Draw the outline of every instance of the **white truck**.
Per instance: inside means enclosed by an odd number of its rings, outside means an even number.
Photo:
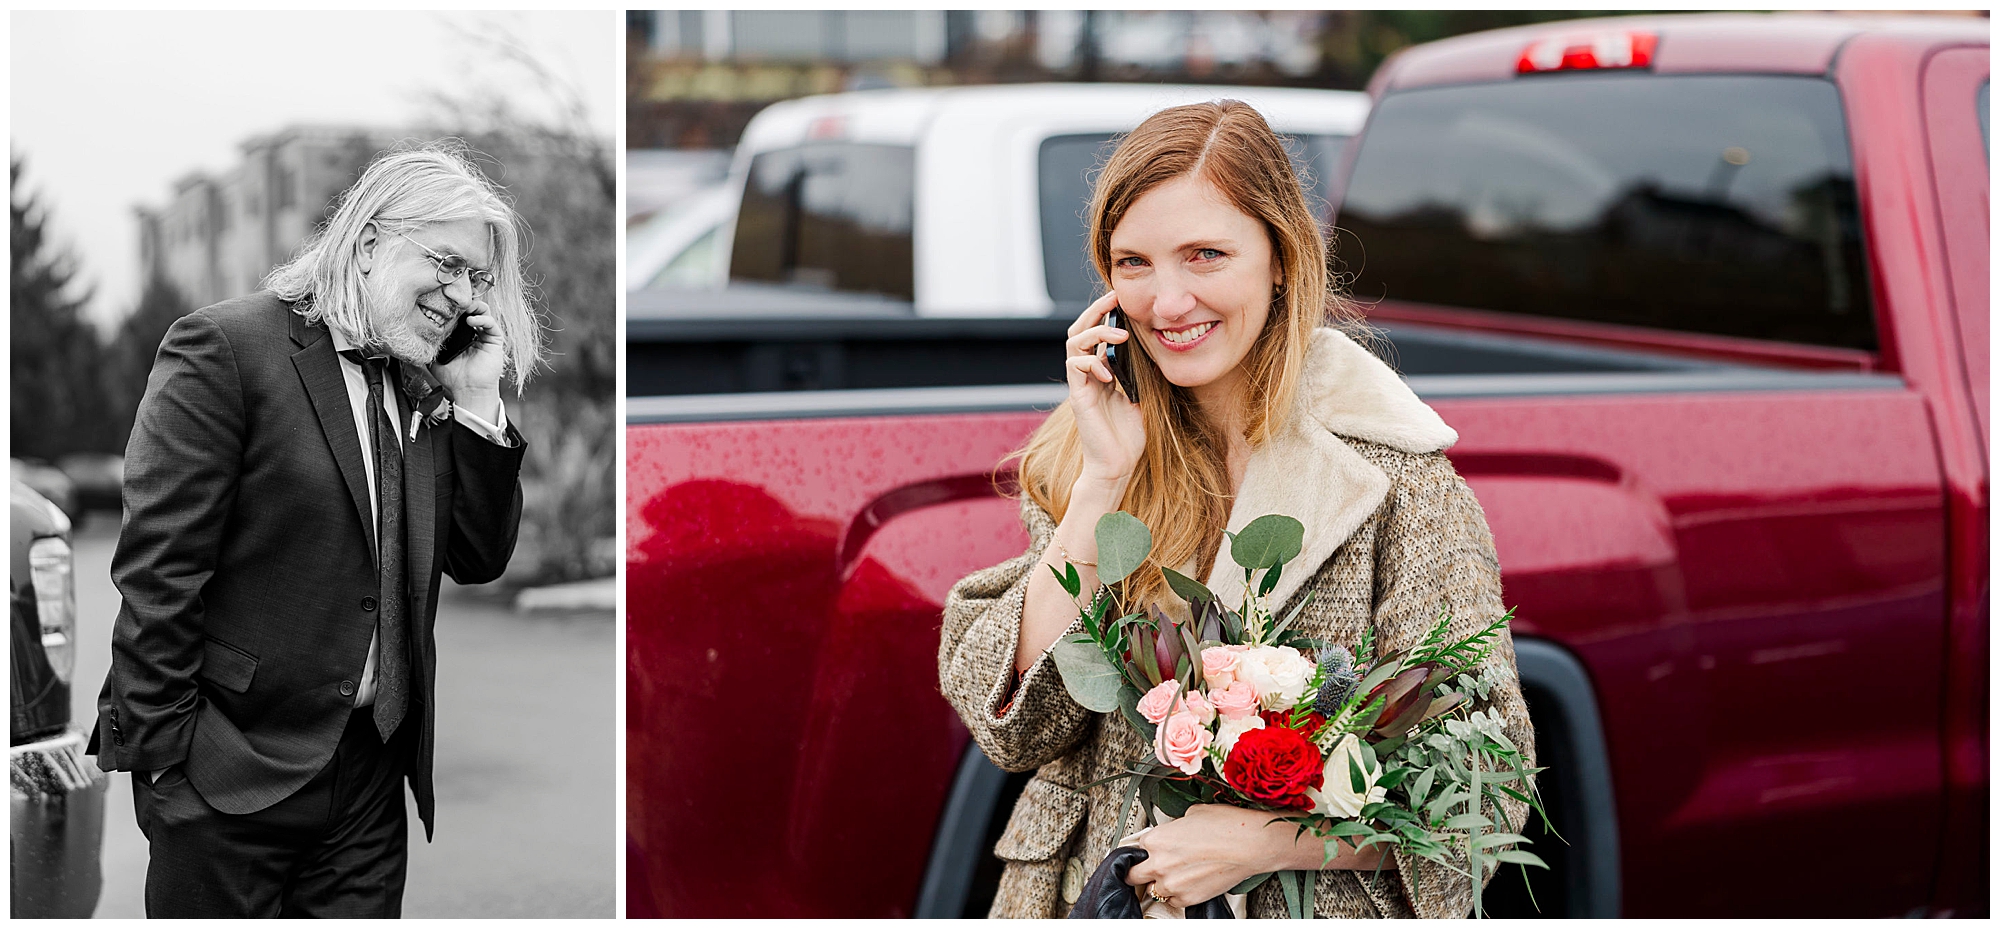
[[[1017,383],[1044,379],[1052,339],[1096,292],[1082,243],[1091,178],[1118,136],[1168,105],[1229,98],[1251,103],[1282,134],[1321,204],[1346,142],[1366,120],[1367,97],[1357,92],[1195,85],[1030,84],[852,92],[775,103],[752,119],[735,152],[724,191],[683,214],[679,226],[630,241],[629,304],[630,396],[779,390]],[[976,366],[958,356],[978,351]]]

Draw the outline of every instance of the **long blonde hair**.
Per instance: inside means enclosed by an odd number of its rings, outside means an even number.
[[[1125,214],[1142,195],[1168,181],[1195,175],[1208,181],[1240,211],[1263,222],[1281,273],[1265,326],[1244,359],[1246,437],[1254,448],[1282,429],[1301,380],[1312,331],[1325,323],[1357,328],[1358,318],[1347,301],[1332,291],[1326,241],[1282,142],[1254,108],[1240,101],[1222,100],[1174,107],[1157,112],[1121,140],[1097,177],[1089,209],[1088,247],[1094,267],[1107,288],[1111,279],[1110,237]],[[1160,566],[1178,568],[1193,561],[1200,579],[1213,567],[1229,514],[1228,440],[1197,407],[1192,392],[1169,382],[1143,350],[1131,353],[1147,438],[1121,507],[1152,529],[1154,544],[1148,566],[1126,582],[1127,603],[1161,601],[1167,592]],[[1021,490],[1060,522],[1082,467],[1082,449],[1073,410],[1065,401],[1017,451]]]
[[[310,237],[292,260],[270,272],[263,284],[311,322],[340,327],[350,338],[364,344],[374,341],[373,327],[368,316],[363,281],[354,259],[354,243],[370,222],[386,233],[408,233],[431,223],[482,220],[493,233],[495,285],[485,298],[506,348],[507,371],[519,391],[542,363],[545,341],[542,324],[523,272],[523,223],[499,187],[487,178],[462,152],[463,145],[441,142],[379,155],[340,197],[333,215],[322,230]]]

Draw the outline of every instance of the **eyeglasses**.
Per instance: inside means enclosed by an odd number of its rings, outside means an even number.
[[[419,246],[436,266],[436,278],[439,284],[449,286],[463,277],[469,278],[474,297],[482,296],[492,288],[496,280],[495,275],[489,270],[475,268],[460,255],[442,255],[403,233],[394,233]]]

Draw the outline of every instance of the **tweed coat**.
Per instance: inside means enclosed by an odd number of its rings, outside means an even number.
[[[1371,624],[1380,654],[1416,643],[1448,609],[1455,635],[1465,635],[1503,614],[1499,568],[1484,512],[1443,453],[1458,436],[1382,362],[1338,331],[1316,331],[1294,413],[1272,439],[1253,450],[1228,521],[1233,532],[1260,515],[1279,513],[1299,518],[1306,528],[1303,548],[1268,598],[1281,615],[1310,589],[1314,598],[1295,624],[1313,637],[1352,648]],[[1022,556],[963,578],[947,596],[939,656],[941,688],[990,760],[1005,770],[1038,769],[1021,796],[993,853],[1006,862],[990,917],[1062,917],[1085,877],[1107,856],[1120,832],[1119,784],[1089,785],[1150,754],[1150,746],[1120,714],[1090,713],[1071,699],[1046,651],[1010,690],[1026,585],[1056,530],[1050,515],[1024,496],[1021,511],[1031,542]],[[1373,881],[1366,872],[1324,871],[1317,878],[1314,899],[1317,917],[1463,917],[1472,907],[1470,882],[1427,861],[1405,857]],[[1533,763],[1533,734],[1515,674],[1480,706],[1502,717],[1504,731]],[[1225,603],[1240,600],[1243,580],[1224,551],[1207,583]],[[1267,882],[1249,897],[1251,916],[1283,916],[1287,912],[1276,882]],[[1514,671],[1513,640],[1503,634],[1487,662]],[[1502,806],[1508,822],[1524,823],[1525,805],[1508,799]]]

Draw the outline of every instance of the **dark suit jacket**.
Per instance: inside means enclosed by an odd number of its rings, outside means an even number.
[[[124,600],[112,633],[112,666],[101,692],[91,746],[104,770],[149,771],[178,763],[209,804],[227,814],[259,811],[294,793],[328,762],[348,720],[375,624],[378,589],[364,453],[329,331],[309,324],[273,294],[262,292],[202,309],[174,323],[160,346],[126,451],[123,526],[111,571]],[[425,426],[405,450],[412,668],[410,711],[403,725],[421,724],[410,782],[429,836],[432,825],[436,598],[442,572],[465,584],[487,582],[501,575],[514,546],[522,499],[518,478],[524,445],[510,427],[511,448],[499,446],[454,421]]]

